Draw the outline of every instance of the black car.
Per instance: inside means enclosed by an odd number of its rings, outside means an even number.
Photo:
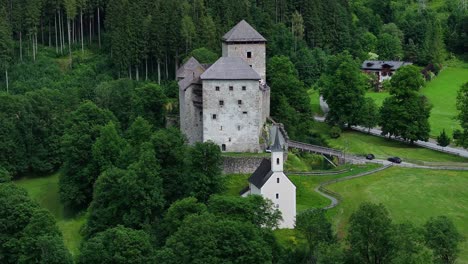
[[[375,159],[375,156],[372,154],[367,154],[366,157],[367,160],[371,160]]]
[[[391,157],[387,159],[389,160],[388,161],[399,164],[400,163],[403,161],[398,157]]]

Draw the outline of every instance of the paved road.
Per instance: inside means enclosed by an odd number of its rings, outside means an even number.
[[[468,150],[463,148],[453,147],[442,147],[438,145],[434,142],[417,141],[413,143],[418,146],[430,149],[437,151],[468,158]],[[352,126],[351,128],[356,131],[372,134],[373,136],[385,137],[381,135],[382,131],[381,130],[377,128],[369,129],[359,126]],[[325,121],[325,117],[321,117],[315,116],[314,119],[319,122],[323,122]],[[392,137],[391,138],[391,139],[402,142],[404,142],[404,141],[398,138]]]

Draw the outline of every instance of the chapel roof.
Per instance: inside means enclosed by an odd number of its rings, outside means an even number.
[[[222,41],[230,43],[231,42],[265,42],[268,41],[249,24],[244,20],[242,20],[222,37]]]
[[[271,147],[271,151],[278,152],[282,152],[283,150],[283,149],[280,142],[279,136],[280,132],[278,127],[276,127],[276,131],[275,136],[274,143]]]
[[[242,58],[238,57],[221,57],[202,74],[201,77],[202,80],[260,80],[261,78],[258,73],[249,66]]]
[[[271,161],[267,159],[263,159],[260,165],[250,177],[250,178],[247,180],[258,188],[262,188],[265,183],[266,183],[273,173],[271,170]]]

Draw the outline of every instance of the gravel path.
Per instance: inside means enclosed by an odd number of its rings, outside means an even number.
[[[331,191],[325,188],[327,186],[335,183],[349,180],[365,176],[376,173],[391,167],[393,166],[393,164],[389,164],[382,167],[369,171],[358,174],[345,177],[324,182],[322,183],[313,190],[331,201],[330,205],[327,206],[323,208],[323,209],[327,210],[335,207],[338,205],[341,198],[339,194]]]

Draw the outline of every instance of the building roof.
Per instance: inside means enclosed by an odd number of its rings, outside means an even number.
[[[380,70],[384,68],[389,68],[392,70],[396,70],[404,66],[405,66],[413,64],[411,62],[399,61],[379,61],[365,60],[361,66],[361,69],[368,70]]]
[[[222,37],[223,42],[265,42],[268,41],[250,25],[244,20],[242,20]]]
[[[238,57],[221,57],[208,69],[201,75],[201,80],[260,80],[261,78],[258,73],[249,66],[242,58]]]
[[[265,183],[266,183],[273,173],[271,170],[271,161],[267,159],[263,159],[260,165],[251,176],[251,177],[247,180],[258,188],[262,188]]]
[[[271,151],[276,152],[282,152],[283,150],[283,149],[280,142],[279,135],[280,131],[279,133],[279,129],[277,126],[276,129],[274,144],[271,147]]]

